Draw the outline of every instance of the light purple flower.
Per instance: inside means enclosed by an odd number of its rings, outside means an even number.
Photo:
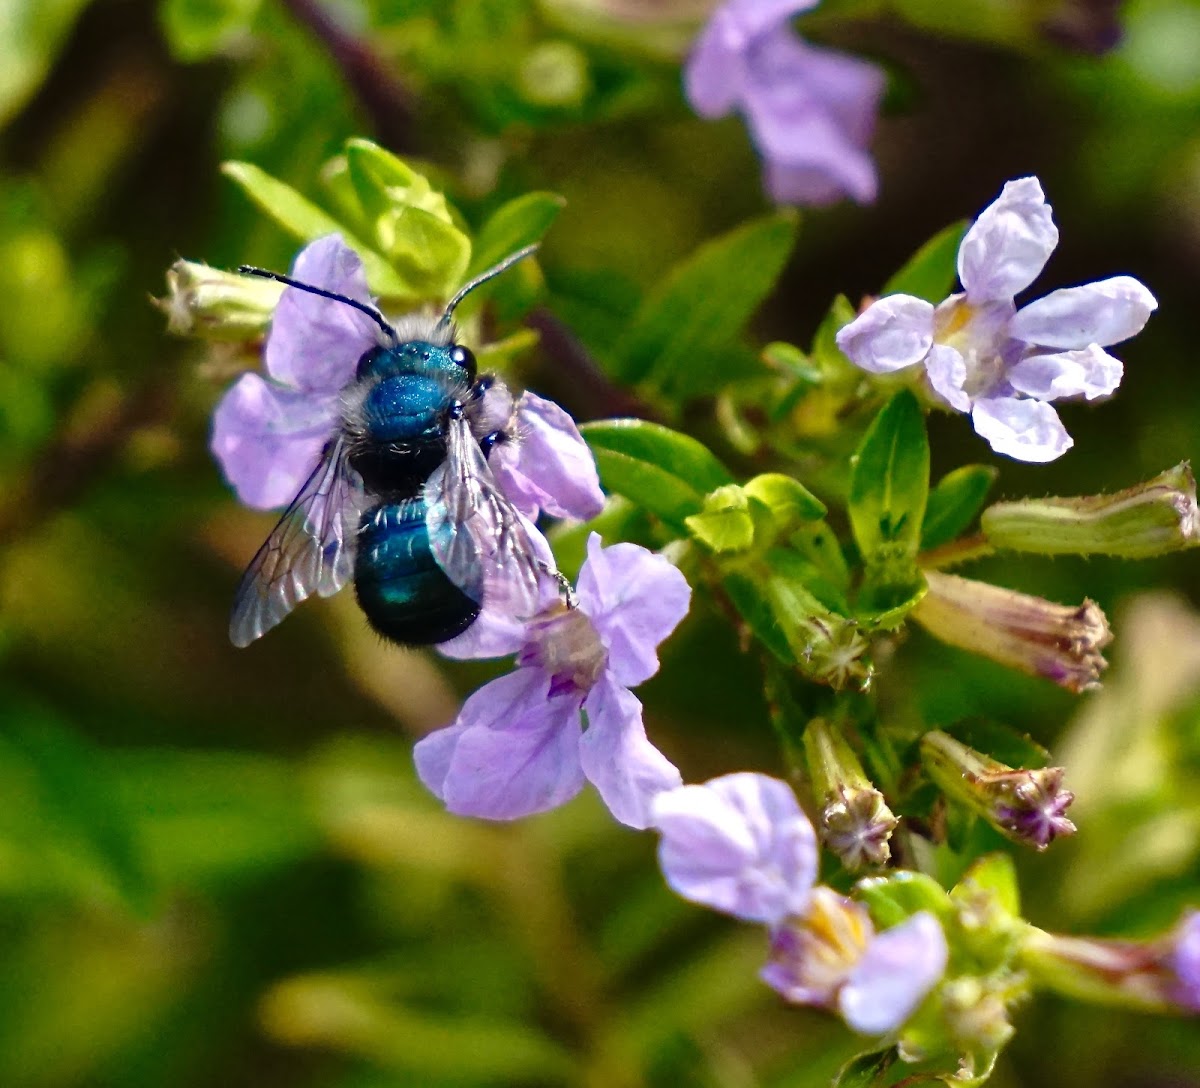
[[[683,786],[657,797],[653,807],[653,823],[661,835],[659,854],[661,868],[668,885],[682,897],[746,920],[774,925],[791,915],[803,914],[817,876],[818,848],[814,830],[787,783],[759,774],[737,773],[716,778],[703,785]]]
[[[876,171],[867,149],[886,79],[876,66],[833,50],[816,47],[800,39],[789,26],[792,16],[815,7],[819,0],[728,0],[716,10],[694,46],[684,74],[687,97],[697,113],[706,118],[718,118],[736,109],[743,113],[765,165],[765,186],[778,203],[825,205],[847,196],[861,203],[873,201],[877,188]]]
[[[877,934],[864,907],[823,886],[814,890],[808,914],[776,928],[772,934],[770,962],[761,970],[761,978],[789,1002],[836,1010],[851,1028],[863,1034],[882,1035],[899,1028],[943,977],[948,959],[948,948],[942,927],[933,915],[922,910],[886,931]]]
[[[381,343],[381,329],[366,315],[344,303],[286,287],[275,310],[264,350],[265,375],[245,373],[224,396],[215,410],[211,448],[243,504],[263,510],[281,506],[292,500],[315,466],[324,447],[341,422],[342,391],[355,380],[357,365],[363,354]],[[477,438],[500,431],[506,440],[495,444],[489,462],[508,499],[532,521],[543,511],[555,517],[590,518],[604,506],[594,459],[570,416],[556,405],[528,392],[515,402],[503,383],[495,380],[471,421]],[[361,258],[335,233],[314,241],[299,252],[290,274],[294,279],[372,306]]]
[[[682,897],[748,921],[765,923],[771,932],[771,957],[760,974],[764,981],[792,1003],[813,1005],[838,1011],[850,1027],[865,1034],[884,1034],[902,1025],[944,974],[949,953],[942,927],[929,912],[921,912],[877,935],[865,908],[816,883],[818,858],[816,834],[787,783],[754,772],[725,775],[700,786],[683,786],[657,796],[652,807],[653,824],[661,835],[659,858],[665,881]]]
[[[570,415],[556,404],[526,390],[516,402],[506,439],[495,446],[489,456],[489,465],[507,498],[531,520],[536,520],[539,510],[552,517],[588,520],[601,512],[605,502],[595,461]]]
[[[1169,957],[1169,965],[1174,978],[1173,997],[1176,1004],[1187,1011],[1200,1013],[1200,910],[1193,909],[1186,912],[1176,928]]]
[[[211,448],[242,503],[263,510],[290,503],[314,468],[339,419],[341,390],[354,380],[357,364],[363,353],[378,344],[378,327],[364,314],[344,304],[287,287],[276,308],[264,352],[265,378],[257,373],[245,373],[223,397],[214,414]],[[336,234],[313,241],[298,254],[291,271],[292,278],[372,305],[361,260]]]
[[[964,237],[958,253],[958,274],[964,290],[937,305],[908,295],[890,295],[875,302],[837,334],[838,346],[856,365],[873,373],[888,373],[922,363],[931,391],[949,407],[971,414],[974,428],[999,453],[1034,463],[1054,460],[1073,444],[1050,401],[1081,395],[1090,400],[1112,393],[1121,382],[1122,363],[1102,349],[1128,339],[1141,330],[1158,303],[1137,279],[1125,275],[1057,291],[1017,309],[1013,297],[1033,282],[1057,245],[1058,233],[1037,177],[1008,181],[998,199],[983,211]]]
[[[413,752],[420,780],[454,813],[499,820],[519,818],[556,807],[572,798],[590,780],[618,821],[640,829],[648,826],[651,801],[659,793],[680,785],[679,771],[647,740],[640,703],[629,690],[658,671],[657,647],[686,615],[691,595],[685,578],[665,559],[627,542],[602,549],[598,535],[592,533],[577,585],[577,608],[553,604],[527,623],[481,615],[467,634],[481,628],[469,647],[458,646],[458,657],[517,652],[517,670],[483,686],[468,699],[455,722],[420,741]]]

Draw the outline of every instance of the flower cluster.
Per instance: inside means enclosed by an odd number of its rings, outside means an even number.
[[[781,781],[756,773],[735,773],[661,794],[653,804],[654,825],[661,835],[659,859],[667,883],[683,897],[747,921],[766,924],[770,935],[770,958],[761,978],[790,1002],[836,1010],[853,1030],[879,1036],[898,1029],[943,977],[949,955],[946,939],[938,919],[923,910],[877,934],[865,907],[816,882],[818,866],[817,836],[790,788]]]
[[[1018,309],[1013,298],[1035,280],[1058,243],[1058,232],[1037,177],[1008,181],[998,199],[982,212],[963,238],[958,254],[958,273],[963,289],[937,305],[911,295],[890,295],[876,301],[837,334],[837,345],[859,368],[881,375],[921,364],[929,388],[940,403],[971,416],[975,429],[998,452],[1020,460],[1043,463],[1063,455],[1073,444],[1050,402],[1077,395],[1090,400],[1113,393],[1122,379],[1122,363],[1102,349],[1138,334],[1158,304],[1139,280],[1124,275],[1055,292]]]
[[[690,105],[704,118],[719,118],[736,109],[743,113],[764,163],[766,188],[775,201],[786,204],[825,205],[847,196],[863,204],[874,199],[877,188],[876,170],[867,150],[886,79],[876,66],[839,52],[811,45],[796,35],[789,24],[792,17],[816,6],[818,0],[728,0],[716,10],[694,46],[685,70],[685,88]]]

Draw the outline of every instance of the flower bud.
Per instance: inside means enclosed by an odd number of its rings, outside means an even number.
[[[1057,837],[1075,833],[1075,825],[1063,815],[1073,800],[1073,793],[1062,788],[1063,768],[1054,767],[1028,770],[1011,768],[966,746],[943,732],[935,730],[925,734],[920,744],[922,761],[928,774],[948,796],[966,805],[1011,840],[1043,850]]]
[[[883,795],[868,780],[856,755],[840,732],[818,717],[809,723],[804,735],[805,753],[815,796],[821,806],[819,821],[821,838],[825,846],[838,856],[847,870],[855,872],[868,867],[882,867],[890,860],[890,836],[898,821],[887,805]]]
[[[180,259],[166,271],[167,297],[152,300],[167,316],[168,331],[179,335],[233,341],[254,339],[264,334],[283,290],[283,285],[273,280],[226,272],[200,263]]]
[[[870,687],[874,668],[864,659],[869,644],[853,620],[831,612],[793,577],[775,574],[768,581],[765,592],[773,615],[797,661],[797,667],[808,678],[840,690],[852,685],[864,691]]]
[[[1062,606],[1035,596],[927,569],[928,591],[910,615],[940,640],[1035,676],[1042,676],[1075,693],[1098,686],[1100,672],[1108,666],[1100,651],[1112,640],[1105,614],[1089,599],[1077,607]]]
[[[980,526],[991,545],[1016,551],[1049,554],[1102,554],[1136,558],[1151,557],[1193,546],[1200,542],[1195,479],[1186,461],[1148,481],[1112,495],[1035,499],[994,504],[982,513]]]
[[[1083,1000],[1148,1010],[1200,1014],[1200,910],[1188,910],[1170,933],[1147,941],[1071,937],[1048,933],[1031,926],[1021,949],[1022,964],[1037,985]]]

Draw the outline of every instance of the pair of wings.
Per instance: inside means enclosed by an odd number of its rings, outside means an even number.
[[[426,523],[433,555],[449,579],[483,607],[517,617],[531,616],[541,606],[542,575],[553,568],[552,556],[542,535],[502,494],[465,416],[447,424],[447,457],[425,483]],[[359,477],[348,463],[346,438],[339,433],[326,447],[320,461],[248,567],[237,590],[230,622],[230,637],[235,646],[244,647],[278,624],[298,603],[315,593],[323,598],[337,592],[352,578],[359,518],[368,500]]]

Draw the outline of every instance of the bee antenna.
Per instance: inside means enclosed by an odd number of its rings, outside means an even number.
[[[473,290],[502,273],[520,261],[536,252],[540,247],[535,243],[516,251],[474,278],[459,290],[455,296],[448,302],[438,324],[439,329],[449,326],[454,310]]]
[[[384,319],[377,309],[357,300],[301,282],[284,275],[268,270],[242,264],[237,270],[241,274],[272,280],[303,291],[312,294],[348,305],[363,313],[374,321],[394,342],[398,339],[395,329]]]

